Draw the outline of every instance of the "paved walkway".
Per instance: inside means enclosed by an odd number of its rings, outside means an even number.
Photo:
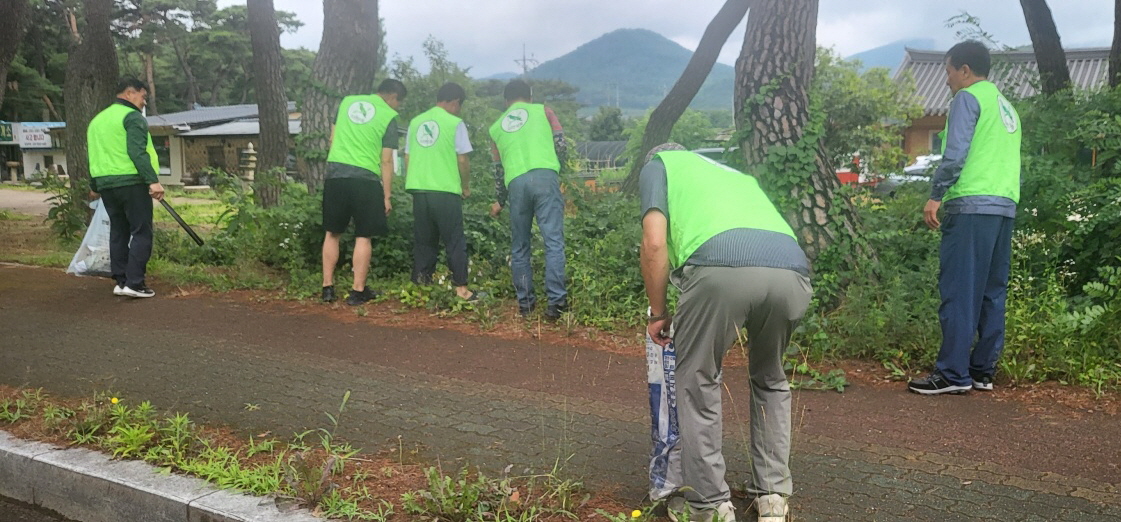
[[[50,208],[49,199],[51,195],[41,191],[7,189],[0,186],[0,209],[12,211],[19,214],[46,217]],[[174,204],[204,204],[218,202],[215,200],[211,200],[173,196],[168,199]]]
[[[399,436],[406,450],[419,443],[424,458],[471,463],[493,471],[514,463],[515,469],[550,470],[559,460],[564,472],[597,485],[616,485],[626,500],[640,501],[648,443],[644,361],[638,347],[633,358],[569,346],[465,335],[447,330],[415,330],[379,326],[365,318],[343,323],[311,307],[194,297],[131,301],[113,297],[105,280],[69,277],[52,270],[0,265],[0,384],[42,387],[55,394],[80,395],[107,389],[244,430],[291,433],[328,424],[324,412],[335,412],[346,389],[354,391],[341,423],[341,435],[366,450],[397,449]],[[1028,406],[1008,401],[1001,393],[927,399],[894,390],[857,386],[844,393],[806,392],[796,393],[794,463],[796,520],[922,520],[1121,521],[1121,452],[1119,418],[1054,406]],[[746,479],[746,396],[741,368],[728,371],[726,451],[732,480]]]
[[[64,518],[24,504],[0,497],[0,521],[7,522],[74,522],[69,519]]]

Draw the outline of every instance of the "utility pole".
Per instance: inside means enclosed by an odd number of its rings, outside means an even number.
[[[528,78],[528,74],[531,69],[540,64],[532,55],[526,56],[526,48],[523,42],[523,53],[521,59],[515,59],[514,62],[522,67],[523,73],[523,78]]]

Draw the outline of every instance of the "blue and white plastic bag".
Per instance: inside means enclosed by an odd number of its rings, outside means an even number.
[[[675,382],[676,352],[672,341],[664,347],[657,345],[648,334],[646,340],[646,348],[649,392],[651,412],[651,434],[653,447],[649,469],[650,484],[649,493],[651,501],[658,501],[667,497],[682,486],[681,449],[679,443],[679,434]]]

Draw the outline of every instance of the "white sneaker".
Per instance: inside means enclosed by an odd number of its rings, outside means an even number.
[[[123,287],[119,285],[115,285],[113,289],[113,295],[117,296],[121,296],[125,295],[123,292]]]
[[[758,522],[785,522],[789,511],[789,507],[785,498],[778,494],[770,494],[757,497],[753,504],[758,514]]]
[[[734,507],[731,501],[727,501],[717,505],[715,509],[697,510],[691,507],[682,496],[676,496],[670,498],[667,504],[667,510],[669,518],[674,522],[736,522]]]
[[[149,298],[155,296],[155,292],[149,288],[145,286],[138,289],[135,289],[128,286],[124,286],[121,291],[121,295],[136,298]]]

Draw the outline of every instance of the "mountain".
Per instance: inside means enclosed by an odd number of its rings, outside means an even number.
[[[848,59],[856,59],[862,62],[865,70],[877,67],[885,67],[893,72],[902,63],[906,47],[925,50],[935,49],[937,43],[932,39],[913,39],[911,40],[902,40],[894,42],[850,56]]]
[[[677,80],[693,53],[680,45],[652,31],[641,29],[620,29],[601,36],[558,58],[544,62],[529,73],[530,78],[561,80],[581,88],[576,99],[586,106],[616,106],[616,99],[622,109],[647,109],[656,106]],[[695,109],[731,109],[734,86],[734,67],[717,63],[691,106]]]

